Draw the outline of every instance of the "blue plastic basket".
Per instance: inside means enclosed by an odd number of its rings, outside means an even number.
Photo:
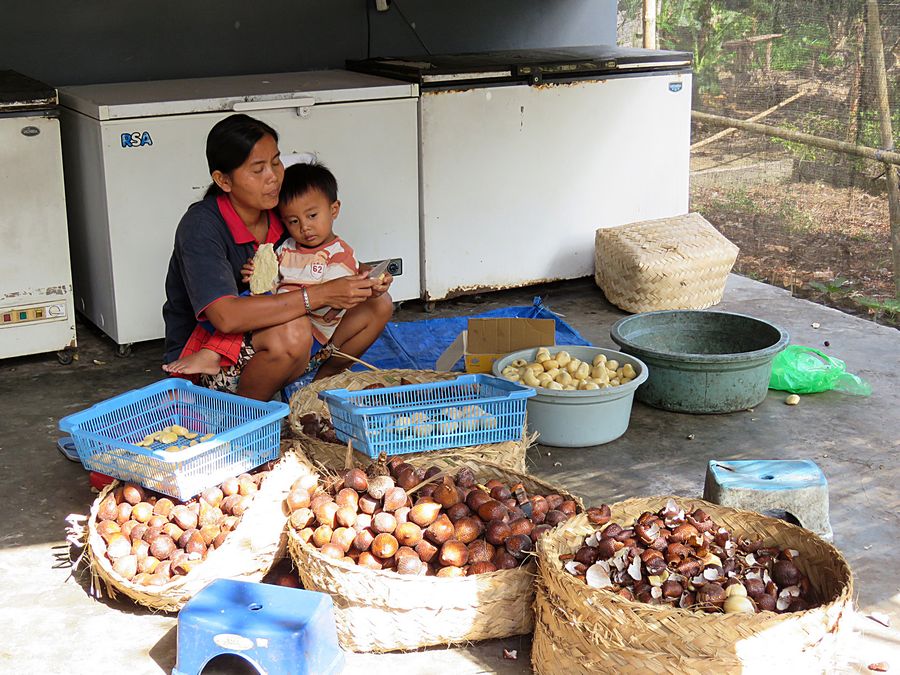
[[[319,392],[319,397],[328,404],[337,436],[342,442],[352,441],[355,449],[374,459],[382,452],[391,455],[429,451],[518,440],[522,437],[526,411],[526,399],[535,394],[534,389],[488,375],[467,375],[448,381],[357,391],[342,389]]]
[[[140,485],[181,500],[185,500],[231,477],[250,470],[279,456],[281,421],[289,412],[287,404],[276,402],[261,402],[200,387],[180,378],[169,378],[143,388],[124,393],[60,420],[59,427],[74,438],[76,450],[85,468]],[[156,442],[148,448],[134,444],[170,425],[180,425],[202,436],[214,434],[212,438],[180,451],[167,451],[162,443]]]

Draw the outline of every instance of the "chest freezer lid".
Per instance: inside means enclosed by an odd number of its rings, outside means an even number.
[[[324,104],[414,97],[418,95],[418,85],[371,75],[341,70],[327,70],[287,73],[104,84],[63,87],[59,91],[61,104],[98,120],[110,120],[239,110],[243,109],[252,114],[254,103],[261,103],[260,108],[275,109],[281,107],[278,101],[284,101],[286,107]]]
[[[15,112],[25,110],[42,110],[57,106],[57,92],[53,87],[12,70],[0,70],[0,115],[4,112]]]
[[[689,68],[692,63],[692,54],[688,52],[626,48],[608,45],[503,51],[406,57],[383,57],[346,62],[349,69],[420,83],[422,87],[451,85],[455,83],[485,83],[511,81],[538,82],[548,79],[573,79],[603,75]]]

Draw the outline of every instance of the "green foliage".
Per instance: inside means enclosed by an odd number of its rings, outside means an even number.
[[[853,283],[844,277],[838,276],[833,280],[828,282],[810,281],[807,285],[827,295],[839,295],[846,294],[849,290],[848,286],[849,286]]]
[[[900,299],[887,298],[885,299],[880,299],[869,296],[859,296],[854,299],[856,303],[868,309],[870,313],[878,317],[886,317],[892,321],[894,321],[900,318]]]
[[[718,94],[720,71],[734,65],[736,53],[723,47],[724,43],[760,34],[781,33],[782,37],[771,41],[772,67],[779,70],[790,71],[807,68],[815,61],[815,65],[825,69],[846,66],[846,58],[860,46],[849,43],[848,27],[858,24],[863,15],[864,0],[702,0],[659,0],[657,27],[660,48],[692,51],[694,55],[696,85],[700,93]],[[642,2],[638,0],[620,0],[618,9],[636,17],[640,15]],[[754,48],[757,57],[747,67],[756,71],[764,62],[766,45],[761,43]]]
[[[881,318],[887,319],[891,322],[896,322],[900,317],[900,299],[890,298],[878,298],[853,292],[853,282],[839,275],[831,281],[824,282],[814,281],[808,282],[808,286],[831,298],[844,298],[852,304],[865,309],[877,320]]]
[[[752,32],[754,18],[749,14],[726,8],[724,0],[661,0],[660,12],[657,17],[657,28],[660,48],[691,51],[694,55],[694,78],[699,91],[706,93],[718,93],[719,70],[733,63],[735,55],[733,51],[725,51],[722,46],[724,42],[743,37]]]
[[[772,68],[776,70],[791,71],[805,68],[811,64],[814,59],[818,60],[818,65],[824,68],[844,65],[844,54],[831,53],[832,41],[828,27],[823,23],[803,22],[797,25],[790,26],[784,33],[782,37],[774,40],[772,48]]]

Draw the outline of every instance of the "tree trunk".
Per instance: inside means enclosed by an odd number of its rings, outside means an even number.
[[[863,55],[865,40],[865,24],[861,16],[856,26],[856,49],[852,50],[854,54],[854,60],[853,71],[848,99],[848,125],[846,138],[847,142],[856,143],[860,141],[859,136],[862,92],[863,88]]]
[[[873,72],[878,112],[879,112],[882,149],[893,151],[893,136],[881,28],[878,4],[877,0],[867,0],[867,29],[869,52]],[[895,292],[895,297],[900,298],[900,186],[896,166],[885,163],[885,178],[887,182]]]
[[[657,38],[656,34],[657,10],[656,0],[643,0],[642,20],[643,28],[643,47],[646,49],[657,49]]]

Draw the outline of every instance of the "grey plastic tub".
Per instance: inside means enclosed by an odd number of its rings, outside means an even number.
[[[628,427],[635,390],[648,378],[648,368],[639,358],[614,350],[584,346],[557,346],[547,346],[552,355],[565,350],[573,357],[590,363],[597,354],[604,354],[609,359],[615,359],[622,365],[629,362],[637,373],[633,380],[623,385],[594,390],[559,391],[536,387],[536,394],[527,400],[527,418],[528,428],[539,433],[540,444],[558,447],[586,447],[608,443],[624,434]],[[513,361],[520,358],[532,363],[538,348],[518,351],[507,355],[494,362],[493,371],[499,378],[503,369]]]
[[[611,329],[611,338],[627,353],[637,356],[650,366],[652,374],[636,394],[638,400],[662,409],[690,413],[725,413],[755,407],[765,398],[771,373],[771,362],[789,343],[788,333],[780,327],[754,317],[734,313],[687,310],[672,310],[639,314],[619,320]]]

